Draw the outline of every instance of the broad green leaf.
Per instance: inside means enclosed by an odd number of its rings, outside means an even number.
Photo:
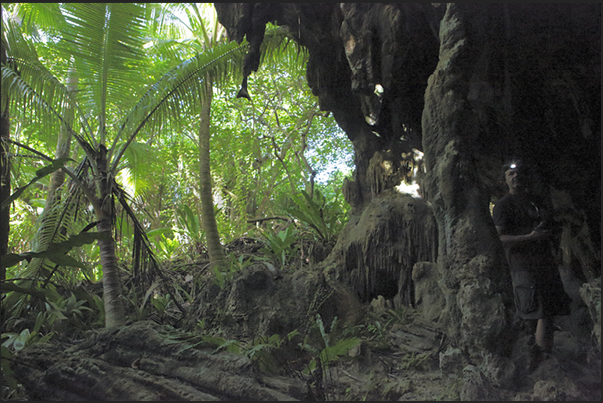
[[[8,347],[3,344],[0,348],[1,352],[1,367],[3,375],[4,380],[7,382],[8,386],[14,390],[18,387],[18,382],[12,369],[10,363],[13,357],[13,356]]]
[[[149,238],[160,235],[170,234],[174,232],[173,231],[171,228],[159,228],[157,229],[151,230],[147,232],[146,233]]]
[[[90,233],[83,233],[71,236],[68,240],[60,243],[51,243],[47,251],[43,252],[26,252],[18,254],[8,254],[3,256],[0,265],[2,269],[15,265],[24,260],[30,261],[33,258],[46,258],[59,265],[84,268],[83,264],[65,254],[75,247],[79,247],[83,245],[92,243],[100,239],[104,239],[110,235],[103,232],[92,232]]]
[[[85,268],[84,264],[65,254],[58,252],[47,252],[46,258],[59,265],[65,267],[72,267]],[[39,257],[41,256],[36,256]]]
[[[53,160],[51,164],[44,167],[36,171],[36,176],[26,185],[19,188],[4,201],[2,202],[1,209],[3,210],[6,208],[24,192],[28,187],[37,182],[48,175],[62,168],[67,161],[75,161],[70,158],[58,158],[60,159]]]

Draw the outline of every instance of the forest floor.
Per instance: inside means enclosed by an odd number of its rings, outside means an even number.
[[[447,400],[501,400],[514,401],[537,400],[576,401],[600,401],[601,366],[600,349],[590,329],[592,322],[584,311],[576,318],[562,318],[556,322],[555,346],[551,354],[538,359],[536,366],[531,357],[531,335],[520,334],[510,357],[507,357],[511,370],[496,367],[497,363],[486,363],[479,369],[467,362],[435,324],[424,319],[418,310],[411,308],[393,309],[391,302],[379,297],[364,307],[359,336],[360,344],[351,349],[345,356],[329,365],[321,375],[322,379],[317,382],[314,376],[299,377],[307,384],[308,398],[320,400],[367,400],[376,401],[407,400],[424,401]],[[498,376],[502,383],[494,385],[483,376],[483,370],[491,372],[511,371],[507,376]],[[250,253],[242,247],[236,254]]]
[[[173,369],[163,373],[157,368],[188,368],[195,374],[211,371],[221,374],[214,383],[241,384],[241,377],[252,379],[257,388],[265,388],[257,394],[255,400],[271,400],[261,398],[266,389],[280,400],[386,401],[489,400],[523,401],[532,400],[581,401],[600,401],[600,353],[592,342],[589,333],[573,334],[570,323],[560,323],[555,340],[555,347],[551,355],[543,358],[535,368],[530,368],[529,336],[520,337],[510,361],[510,375],[493,377],[504,380],[499,384],[493,384],[484,375],[484,371],[496,372],[508,370],[491,363],[478,368],[467,362],[435,324],[425,320],[416,309],[394,309],[381,296],[364,307],[364,319],[354,332],[336,335],[321,330],[324,339],[331,343],[324,364],[310,371],[308,363],[321,352],[307,348],[305,357],[282,348],[274,350],[277,364],[276,372],[262,371],[258,365],[241,364],[238,360],[218,353],[214,345],[205,356],[187,361],[189,353],[182,356],[174,353],[173,325],[152,315],[144,322],[131,322],[118,336],[106,330],[89,332],[76,338],[66,337],[21,353],[16,359],[24,365],[20,375],[23,385],[9,400],[66,400],[65,396],[74,396],[86,400],[136,400],[136,396],[163,396],[166,390],[176,391],[171,400],[200,400],[179,395],[178,389],[192,387],[207,394],[207,400],[237,400],[249,396],[246,391],[236,392],[237,387],[201,384],[209,380],[183,382],[187,375],[175,375]],[[204,262],[197,262],[183,271],[167,265],[162,269],[169,282],[190,283],[190,274],[203,275]],[[129,382],[120,395],[117,389],[99,392],[103,383],[90,368],[101,368],[107,378],[114,377],[112,382]],[[91,384],[89,391],[73,387],[79,379]],[[76,362],[82,362],[79,375],[71,374]],[[192,352],[191,347],[182,345],[179,349]],[[249,345],[244,356],[251,358]],[[232,374],[238,376],[237,380],[226,379]],[[352,335],[358,342],[349,344]],[[162,400],[149,397],[138,400]],[[145,382],[139,381],[142,372]],[[348,347],[337,350],[338,345]]]
[[[600,401],[600,355],[585,347],[591,344],[574,336],[568,331],[560,329],[556,332],[556,345],[551,355],[541,358],[535,367],[530,368],[528,337],[518,343],[518,348],[526,350],[514,352],[513,357],[515,368],[512,375],[505,385],[494,385],[485,379],[475,367],[460,360],[450,359],[456,351],[434,325],[422,320],[418,312],[408,311],[409,320],[393,326],[384,333],[381,346],[371,341],[361,344],[358,349],[348,353],[352,360],[342,360],[331,366],[323,384],[324,390],[321,396],[324,400],[349,401],[433,401],[443,400],[554,401]],[[380,304],[373,304],[378,310]]]

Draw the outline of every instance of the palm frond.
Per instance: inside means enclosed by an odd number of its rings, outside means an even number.
[[[115,171],[123,155],[124,151],[146,124],[148,130],[152,131],[163,126],[167,119],[179,120],[185,112],[193,115],[205,97],[206,86],[202,84],[204,80],[214,83],[224,82],[233,75],[240,74],[244,52],[247,47],[246,43],[240,45],[235,42],[229,42],[210,48],[179,65],[165,74],[158,82],[151,86],[132,111],[126,116],[116,140],[124,136],[129,136],[112,162],[112,171]]]
[[[3,37],[8,55],[6,62],[2,64],[2,92],[1,105],[4,109],[10,101],[15,111],[30,110],[35,112],[31,115],[44,125],[45,129],[51,132],[57,132],[60,125],[64,123],[64,117],[67,110],[75,110],[88,142],[94,143],[91,137],[91,130],[84,113],[79,109],[73,92],[68,91],[67,87],[58,80],[56,76],[41,63],[33,43],[25,38],[16,23],[10,19],[5,19],[3,23]]]
[[[85,150],[94,149],[94,139],[88,134],[90,130],[85,116],[71,98],[65,86],[56,79],[44,66],[13,58],[9,58],[7,66],[2,65],[2,108],[9,102],[13,110],[28,109],[35,113],[31,115],[49,131],[58,133],[60,125],[64,125]],[[67,124],[64,113],[71,108],[75,108],[80,121],[83,125],[84,137],[75,131],[72,127]],[[66,104],[70,104],[69,109]]]
[[[2,24],[3,41],[7,54],[7,59],[2,65],[2,109],[6,108],[9,100],[14,103],[22,102],[24,107],[32,106],[35,99],[34,94],[41,95],[41,98],[47,98],[49,107],[58,111],[64,100],[65,94],[61,94],[57,89],[58,80],[39,62],[38,55],[33,44],[24,38],[16,21],[9,18],[3,19]],[[48,121],[56,123],[56,119]],[[43,116],[39,120],[46,120]]]
[[[46,252],[52,243],[58,243],[67,240],[70,234],[75,234],[79,232],[77,227],[82,225],[81,216],[85,209],[85,205],[84,194],[81,188],[72,182],[68,185],[64,185],[59,188],[52,199],[48,201],[43,213],[39,219],[38,226],[38,230],[32,242],[32,250],[35,252]],[[33,259],[28,266],[20,276],[26,278],[33,277],[44,278],[48,281],[54,271],[48,271],[44,264],[49,262],[42,259]],[[86,159],[79,164],[75,171],[75,175],[82,183],[87,180],[89,162]]]
[[[132,107],[132,94],[139,90],[141,81],[145,82],[143,71],[145,54],[143,48],[145,41],[145,25],[146,3],[65,3],[64,8],[67,21],[71,28],[64,33],[63,51],[73,55],[80,77],[80,90],[81,102],[85,105],[87,110],[94,111],[101,120],[105,118],[108,100],[117,107],[127,109]]]
[[[50,203],[39,220],[37,232],[32,243],[32,249],[35,253],[48,252],[50,246],[67,240],[70,234],[78,234],[77,227],[81,226],[88,217],[85,217],[86,211],[81,189],[72,183],[65,185],[58,189]],[[33,257],[29,263],[15,277],[21,279],[15,284],[20,285],[30,284],[33,286],[39,283],[42,288],[54,277],[59,277],[59,281],[69,283],[73,278],[70,272],[70,268],[59,265],[45,258]],[[9,317],[22,317],[24,310],[29,309],[29,297],[20,293],[12,293],[6,297],[2,304],[10,311]],[[85,159],[75,170],[75,174],[83,183],[88,172],[88,163]]]
[[[186,59],[190,56],[190,51],[185,48],[194,41],[191,39],[174,39],[169,37],[167,38],[149,38],[149,42],[147,44],[147,51],[155,55],[161,55],[162,62],[166,63],[170,62],[170,67],[179,62]],[[176,63],[171,64],[172,62]]]
[[[290,32],[285,28],[268,24],[261,47],[261,61],[260,66],[265,63],[273,64],[276,63],[284,63],[288,67],[297,67],[306,63],[308,56],[306,48],[300,46],[293,38]]]
[[[4,43],[6,47],[6,51],[8,54],[18,58],[31,58],[33,54],[33,58],[37,59],[37,53],[32,43],[24,38],[22,34],[17,20],[3,15],[2,22],[2,35]]]
[[[134,188],[134,195],[139,195],[148,185],[147,179],[151,173],[158,168],[158,164],[156,162],[156,155],[157,149],[149,144],[137,142],[132,142],[126,151],[124,160],[129,168],[130,178],[129,184]]]
[[[27,183],[27,184],[16,189],[9,197],[2,201],[2,205],[1,206],[2,210],[7,209],[13,201],[20,197],[23,192],[29,187],[43,178],[58,170],[62,168],[65,163],[72,159],[68,158],[60,158],[56,160],[50,160],[51,164],[48,165],[36,171],[36,176]]]
[[[45,33],[57,31],[64,28],[65,20],[61,10],[60,3],[16,3],[13,8],[11,18],[18,22],[24,32],[31,36],[37,41],[42,39],[42,33],[38,30],[42,29]]]
[[[133,224],[134,232],[134,242],[132,256],[133,283],[142,295],[154,283],[156,279],[160,279],[167,292],[171,294],[176,304],[181,312],[185,313],[184,309],[180,304],[175,297],[178,293],[175,293],[172,285],[167,282],[160,269],[160,266],[151,248],[149,240],[143,227],[130,206],[132,200],[125,190],[120,187],[115,181],[113,184],[113,192],[127,216],[129,221]]]

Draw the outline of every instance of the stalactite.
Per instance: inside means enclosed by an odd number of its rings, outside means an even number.
[[[437,231],[434,219],[429,208],[422,200],[393,192],[384,197],[377,198],[365,211],[362,217],[350,231],[349,239],[341,249],[344,265],[343,270],[351,285],[365,301],[380,295],[390,296],[391,290],[384,289],[384,284],[395,285],[397,291],[400,280],[405,285],[403,288],[410,294],[412,287],[412,269],[415,263],[422,261],[435,261],[437,256]],[[412,303],[411,295],[403,295],[401,299]]]

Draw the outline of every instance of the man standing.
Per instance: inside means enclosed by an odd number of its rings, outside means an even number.
[[[536,351],[538,355],[551,352],[554,338],[554,316],[569,314],[570,297],[565,293],[558,269],[558,265],[551,245],[551,219],[542,202],[529,192],[527,178],[528,169],[519,161],[514,161],[503,166],[505,180],[509,192],[496,203],[493,212],[494,223],[504,249],[511,275],[517,314],[522,319],[536,322],[535,335]]]

